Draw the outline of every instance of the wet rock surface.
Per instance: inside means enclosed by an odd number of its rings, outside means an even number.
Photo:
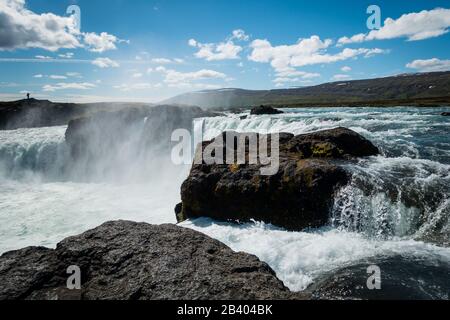
[[[305,294],[311,295],[312,299],[354,300],[448,300],[450,296],[450,284],[448,280],[450,276],[450,264],[438,259],[434,260],[427,257],[412,257],[396,255],[374,257],[360,261],[350,266],[339,269],[322,276],[306,290]],[[372,290],[367,286],[368,278],[374,274],[366,272],[369,266],[375,266],[379,268],[379,289],[373,287],[375,279],[369,279]]]
[[[106,223],[81,235],[68,238],[59,243],[56,250],[34,247],[6,253],[0,257],[0,300],[30,299],[35,300],[47,299],[76,300],[80,299],[91,300],[105,299],[120,300],[181,299],[291,299],[305,297],[300,294],[291,293],[276,276],[274,272],[268,265],[252,255],[234,252],[222,243],[198,232],[173,225],[164,225],[156,226],[143,223],[118,221]],[[66,280],[70,275],[66,273],[67,268],[74,265],[81,269],[81,290],[67,290]]]

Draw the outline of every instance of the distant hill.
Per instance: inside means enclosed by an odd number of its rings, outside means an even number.
[[[209,107],[216,108],[246,107],[265,104],[280,106],[334,106],[347,105],[351,106],[370,105],[378,106],[391,105],[435,105],[450,104],[450,72],[434,72],[427,73],[406,74],[383,78],[327,83],[315,86],[298,88],[270,90],[249,90],[229,88],[230,89],[208,90],[183,94],[164,101],[164,103],[175,104],[196,105],[205,108]]]

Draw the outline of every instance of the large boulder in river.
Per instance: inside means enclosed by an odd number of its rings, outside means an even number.
[[[81,235],[65,239],[57,246],[56,250],[33,247],[6,253],[0,257],[0,300],[28,299],[33,300],[62,299],[108,300],[193,299],[277,299],[300,298],[300,294],[291,293],[276,276],[274,272],[268,265],[252,255],[234,252],[222,243],[198,232],[173,225],[155,226],[143,223],[119,221],[106,223]],[[66,273],[68,266],[78,266],[81,271],[81,290],[67,290],[67,280],[70,275]]]
[[[313,299],[324,300],[448,300],[450,296],[450,262],[435,256],[429,255],[425,258],[420,256],[414,256],[407,252],[401,255],[395,254],[384,256],[375,256],[361,260],[319,276],[309,288],[303,293]],[[380,270],[379,289],[372,287],[376,285],[374,274],[377,266]]]
[[[250,114],[253,115],[268,115],[283,114],[284,112],[274,108],[270,106],[266,106],[262,105],[261,106],[253,108],[251,110]]]
[[[176,212],[178,221],[200,217],[210,217],[218,220],[233,221],[249,221],[253,219],[283,227],[289,230],[301,230],[305,228],[322,226],[328,222],[330,209],[336,189],[349,181],[349,173],[343,168],[342,164],[355,158],[376,155],[380,152],[372,143],[357,133],[345,128],[334,129],[296,136],[284,133],[280,134],[279,169],[274,175],[267,176],[261,175],[261,164],[228,165],[222,164],[194,164],[188,177],[181,187],[182,206],[177,206]],[[209,145],[217,143],[216,140],[204,142],[202,146],[203,151]],[[223,148],[225,148],[227,133],[222,133]],[[273,137],[269,136],[268,141]]]

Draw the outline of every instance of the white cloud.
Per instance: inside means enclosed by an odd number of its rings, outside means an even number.
[[[51,51],[55,51],[61,48],[76,48],[82,46],[77,37],[77,32],[75,28],[75,20],[71,17],[63,17],[50,13],[37,14],[25,8],[25,0],[2,0],[0,3],[0,21],[1,25],[0,32],[0,50],[8,50],[24,48],[40,48]]]
[[[423,72],[447,71],[450,70],[450,60],[441,60],[437,58],[431,58],[433,59],[419,60],[415,60],[411,62],[406,65],[407,68],[416,69]]]
[[[203,44],[191,39],[189,44],[192,45],[195,41],[196,46],[199,50],[195,53],[195,57],[209,61],[215,61],[233,59],[240,59],[239,54],[243,49],[240,45],[235,45],[233,41],[230,40],[225,42],[221,42],[216,44],[212,43]]]
[[[246,34],[244,30],[240,29],[237,29],[233,31],[230,40],[234,40],[233,39],[240,41],[248,41],[250,40],[250,36]]]
[[[119,41],[119,40],[116,36],[109,34],[105,32],[101,32],[100,35],[93,33],[84,33],[84,41],[88,47],[88,50],[94,52],[101,53],[109,50],[113,50],[117,49],[115,43]]]
[[[331,79],[335,81],[339,81],[351,79],[351,78],[352,77],[347,74],[337,74],[335,75],[331,78]]]
[[[148,59],[149,55],[149,53],[145,51],[141,51],[135,58],[135,60],[137,60],[142,61],[140,60]]]
[[[341,68],[341,71],[344,72],[349,72],[353,69],[352,68],[348,66],[345,66]]]
[[[450,9],[438,8],[429,11],[425,10],[420,12],[405,14],[397,19],[387,18],[384,23],[384,26],[379,30],[373,30],[367,34],[360,33],[351,37],[341,37],[338,42],[341,45],[353,43],[358,43],[373,40],[379,40],[399,38],[406,38],[410,41],[422,40],[440,36],[448,32],[450,27]]]
[[[82,78],[81,74],[76,72],[68,72],[64,75],[49,75],[37,74],[32,77],[37,78],[49,78],[55,80],[64,80],[68,78],[69,77],[78,78]]]
[[[54,85],[46,85],[43,87],[43,91],[49,92],[53,92],[59,90],[65,90],[69,89],[78,90],[87,90],[93,88],[97,86],[95,84],[84,82],[86,83],[58,83]]]
[[[41,60],[49,60],[53,59],[53,58],[49,56],[37,55],[36,54],[35,58]]]
[[[159,66],[155,68],[154,71],[159,72],[163,72],[163,73],[167,71],[167,69],[163,66]]]
[[[69,77],[82,78],[82,75],[80,73],[76,72],[68,72],[65,74]]]
[[[188,46],[196,47],[197,45],[197,41],[194,39],[189,39],[188,44],[190,45]]]
[[[295,45],[288,45],[272,46],[268,40],[264,40],[258,39],[253,41],[250,46],[252,51],[248,59],[252,61],[264,63],[270,63],[275,70],[282,70],[291,67],[301,67],[309,65],[331,63],[345,60],[362,55],[368,57],[372,55],[386,52],[381,49],[368,49],[364,48],[356,49],[351,49],[347,48],[336,54],[332,54],[326,53],[326,49],[331,46],[333,40],[329,39],[322,40],[317,36],[311,36],[310,38],[300,39]]]
[[[218,72],[213,70],[203,69],[198,71],[192,72],[181,72],[174,70],[165,68],[161,66],[157,68],[156,67],[156,71],[164,73],[165,77],[164,82],[167,83],[172,83],[172,84],[176,83],[189,82],[198,80],[211,79],[224,79],[228,77],[223,73]]]
[[[162,64],[169,64],[173,62],[171,59],[163,58],[154,58],[151,60],[153,63]]]
[[[94,60],[93,59],[92,64],[100,68],[118,67],[120,66],[119,63],[108,58],[98,58]]]
[[[298,70],[294,68],[288,67],[282,69],[281,68],[276,70],[276,75],[279,77],[285,77],[283,78],[290,77],[299,77],[303,79],[308,79],[313,78],[320,77],[320,73],[310,73]]]
[[[216,84],[206,83],[201,83],[197,81],[204,80],[208,80],[221,79],[225,81],[230,81],[234,80],[223,73],[212,70],[206,69],[190,72],[180,72],[172,69],[168,69],[163,66],[160,66],[152,70],[152,72],[161,72],[164,76],[163,82],[169,87],[173,88],[186,89],[214,89],[222,87]]]
[[[61,58],[65,59],[69,59],[73,58],[74,54],[74,53],[69,52],[65,54],[59,54],[58,56]]]
[[[63,80],[68,78],[66,76],[58,75],[50,75],[49,78],[59,80]]]
[[[124,41],[117,38],[116,36],[103,32],[99,35],[95,33],[81,33],[77,30],[75,18],[72,16],[68,17],[60,16],[50,13],[37,14],[26,8],[25,4],[25,0],[0,0],[0,50],[8,50],[32,48],[39,48],[54,52],[60,49],[73,49],[85,47],[89,50],[95,52],[102,52],[109,50],[116,49],[115,43]],[[70,56],[59,55],[63,58],[72,58],[71,54],[65,54]]]
[[[367,57],[377,54],[384,53],[385,51],[377,48],[373,49],[362,48],[356,49],[351,49],[347,48],[337,53],[333,54],[328,53],[327,50],[333,43],[331,39],[321,40],[319,36],[312,36],[309,38],[303,39],[299,39],[297,43],[292,45],[285,45],[273,46],[268,40],[258,39],[254,40],[250,45],[252,50],[248,58],[251,61],[262,63],[270,63],[275,70],[278,83],[287,82],[285,78],[293,78],[308,79],[321,76],[320,74],[301,71],[296,68],[319,64],[327,64],[346,60],[360,56]]]
[[[131,76],[134,78],[139,78],[143,77],[143,74],[141,73],[135,73]]]
[[[138,83],[134,84],[124,84],[113,86],[113,88],[117,89],[124,92],[127,92],[135,90],[144,90],[148,89],[157,88],[159,87],[158,84],[144,83]]]
[[[240,59],[239,53],[244,49],[241,46],[234,43],[234,40],[239,41],[247,41],[251,38],[242,30],[238,29],[233,31],[231,36],[230,36],[224,41],[217,43],[201,43],[194,39],[190,39],[188,42],[189,46],[198,48],[198,51],[194,54],[196,58],[204,59],[208,61],[216,61],[225,60]]]
[[[183,59],[179,58],[170,59],[168,58],[155,58],[151,59],[151,62],[157,64],[181,64],[185,62]]]

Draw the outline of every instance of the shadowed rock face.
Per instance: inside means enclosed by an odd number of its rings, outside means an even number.
[[[282,114],[285,112],[281,111],[269,106],[265,106],[261,105],[261,106],[253,108],[250,113],[252,115],[267,115]]]
[[[68,123],[72,119],[82,116],[87,113],[88,109],[86,105],[79,105],[71,103],[54,103],[47,100],[38,100],[30,98],[32,99],[29,99],[10,102],[0,102],[0,130],[11,130],[21,128],[27,128],[51,126],[64,125]]]
[[[336,188],[346,184],[350,175],[342,168],[341,164],[357,157],[376,155],[379,151],[372,143],[353,131],[343,128],[338,128],[304,135],[280,134],[280,166],[277,174],[270,176],[261,176],[260,171],[261,165],[220,165],[194,164],[188,177],[181,187],[182,205],[177,207],[177,221],[205,216],[219,220],[242,221],[257,220],[283,227],[289,230],[301,230],[305,228],[322,226],[328,222],[330,208]],[[217,141],[203,142],[203,149],[208,145]]]
[[[236,253],[223,244],[198,232],[173,225],[155,226],[143,223],[118,221],[106,223],[81,235],[65,239],[60,243],[55,250],[33,247],[7,253],[0,257],[0,300],[27,299],[81,299],[92,300],[103,299],[126,300],[168,299],[285,299],[300,298],[300,294],[291,293],[276,276],[273,270],[255,256],[243,253]],[[80,266],[82,274],[81,290],[71,291],[66,288],[67,268],[72,265]]]

